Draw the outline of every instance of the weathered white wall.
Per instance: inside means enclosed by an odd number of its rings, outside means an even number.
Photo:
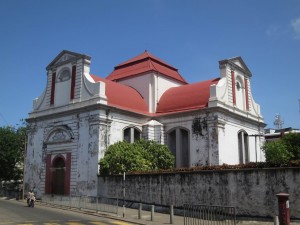
[[[247,121],[240,118],[236,118],[222,114],[217,115],[224,121],[224,128],[219,128],[218,137],[220,145],[219,146],[219,153],[220,159],[219,163],[220,165],[224,163],[229,164],[239,164],[238,139],[238,132],[242,130],[246,132],[250,135],[258,134],[258,127],[253,124],[247,122]],[[251,163],[256,161],[255,142],[255,137],[251,136],[248,136],[248,147],[250,159]],[[257,136],[257,149],[256,147],[257,155],[257,161],[264,161],[265,159],[262,152],[260,147],[263,143],[262,139]]]
[[[182,173],[135,175],[127,175],[125,184],[126,192],[125,199],[138,202],[168,206],[172,204],[176,207],[181,207],[183,203],[194,204],[201,204],[231,206],[236,207],[238,216],[265,217],[272,217],[278,214],[278,207],[276,195],[281,192],[286,192],[290,194],[290,206],[291,218],[295,218],[300,219],[300,168],[277,168],[275,169],[258,169],[238,170],[187,172]],[[99,177],[98,194],[101,196],[122,198],[122,176],[110,176],[108,177]]]
[[[193,124],[193,120],[196,118],[201,118],[201,119],[205,124],[206,122],[206,115],[203,113],[197,112],[192,114],[191,114],[183,116],[184,115],[178,116],[174,116],[169,118],[165,118],[159,121],[164,124],[166,139],[165,143],[169,143],[167,141],[167,133],[171,131],[175,128],[177,127],[186,129],[189,133],[189,164],[190,166],[201,165],[208,165],[208,133],[207,129],[203,126],[202,135],[198,135],[194,134],[192,128]],[[217,164],[217,161],[212,159],[212,164]],[[212,140],[216,142],[218,141],[216,140]]]
[[[44,177],[45,169],[43,165],[43,161],[45,160],[43,156],[43,136],[44,132],[42,128],[43,124],[42,122],[36,122],[38,123],[31,124],[30,128],[28,132],[28,140],[26,156],[25,167],[25,178],[24,176],[25,190],[23,191],[27,191],[31,188],[36,187],[38,192],[38,196],[41,192],[40,187],[43,186],[44,188],[44,183],[42,180]]]
[[[128,127],[134,127],[138,129],[142,132],[142,124],[148,122],[149,118],[145,116],[144,117],[140,116],[135,116],[132,114],[124,114],[118,111],[114,111],[110,113],[108,117],[112,122],[111,121],[110,134],[109,143],[110,145],[115,143],[119,141],[123,141],[124,139],[123,134],[123,130]]]
[[[96,187],[99,157],[100,154],[103,157],[106,147],[106,141],[104,134],[107,120],[100,115],[105,115],[105,111],[95,110],[96,111],[91,111],[47,119],[36,123],[31,123],[31,127],[28,138],[28,144],[26,162],[25,184],[26,190],[35,186],[37,188],[39,196],[45,192],[46,155],[50,154],[54,156],[60,154],[71,153],[71,166],[70,189],[70,194],[76,195],[80,194],[85,195],[95,195],[97,187]],[[50,131],[60,126],[68,126],[74,135],[72,141],[55,143],[46,143]]]
[[[253,124],[249,123],[242,117],[234,117],[231,115],[219,112],[209,113],[202,111],[192,113],[178,116],[171,116],[167,118],[159,119],[160,123],[164,124],[165,136],[166,140],[165,143],[167,143],[167,133],[177,127],[183,128],[189,131],[189,151],[190,166],[203,165],[220,165],[224,163],[229,164],[239,164],[238,139],[238,135],[239,131],[244,130],[249,135],[258,134],[258,127]],[[256,161],[255,150],[255,137],[249,137],[249,147],[250,161],[254,162]],[[198,134],[193,132],[193,122],[195,118],[201,119],[202,133]],[[260,146],[262,142],[261,138],[257,138],[257,161],[264,161],[264,159]]]

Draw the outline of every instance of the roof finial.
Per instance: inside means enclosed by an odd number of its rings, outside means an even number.
[[[147,50],[144,51],[147,52]]]

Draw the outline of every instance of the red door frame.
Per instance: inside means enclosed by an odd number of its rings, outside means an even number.
[[[60,157],[64,159],[65,163],[66,170],[65,171],[64,190],[64,195],[69,195],[70,193],[70,186],[71,158],[71,153],[67,153],[65,158],[62,154],[59,154],[53,157],[53,160],[51,160],[53,155],[49,154],[46,157],[46,168],[45,187],[45,194],[53,194],[52,185],[53,180],[53,176],[51,168],[53,167],[53,162],[54,162],[56,158]]]

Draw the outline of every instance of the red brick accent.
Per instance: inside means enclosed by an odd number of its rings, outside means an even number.
[[[246,108],[248,112],[249,110],[249,102],[248,87],[248,79],[245,78],[244,80],[245,82],[245,90],[246,104]]]
[[[45,194],[51,194],[52,190],[51,179],[52,181],[51,172],[51,156],[50,154],[46,156],[46,171],[45,186]]]
[[[235,107],[236,103],[236,92],[235,87],[236,89],[235,84],[235,77],[234,72],[235,71],[231,70],[232,85],[232,90],[233,104]]]
[[[76,65],[73,65],[72,68],[72,73],[71,84],[71,88],[70,99],[73,100],[75,96],[75,88],[76,72]]]
[[[55,90],[55,85],[56,77],[56,73],[55,71],[52,75],[51,91],[51,93],[50,105],[53,105],[54,104]]]

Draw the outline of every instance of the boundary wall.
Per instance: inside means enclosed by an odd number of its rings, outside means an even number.
[[[125,182],[125,199],[132,202],[139,202],[147,204],[152,204],[160,206],[167,206],[182,207],[184,203],[191,204],[214,205],[231,206],[236,207],[237,216],[254,217],[273,217],[278,214],[278,206],[276,194],[283,192],[290,194],[289,201],[291,219],[300,219],[300,168],[268,168],[266,169],[252,169],[208,171],[152,174],[126,175]],[[118,176],[98,177],[98,195],[113,198],[123,199],[123,176]]]

